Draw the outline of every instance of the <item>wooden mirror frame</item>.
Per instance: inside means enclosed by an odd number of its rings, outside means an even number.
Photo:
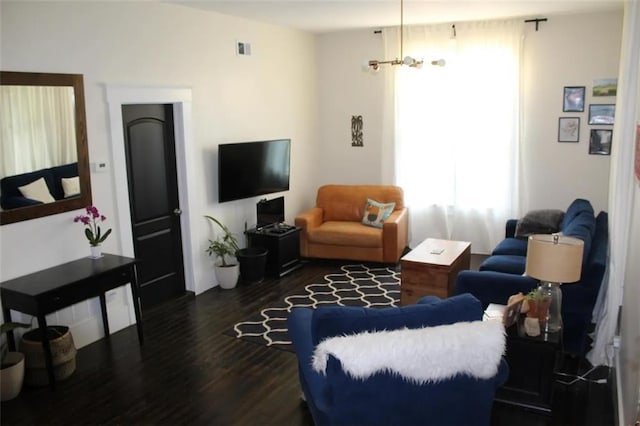
[[[74,88],[75,104],[75,120],[78,173],[80,184],[80,196],[49,203],[0,211],[0,225],[13,223],[47,216],[84,208],[92,204],[92,200],[88,151],[83,74],[63,74],[18,72],[0,71],[0,85],[47,86],[70,86]]]

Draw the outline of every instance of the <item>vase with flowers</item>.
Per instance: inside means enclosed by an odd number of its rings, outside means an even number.
[[[103,233],[99,224],[106,221],[106,217],[100,213],[96,206],[88,206],[86,209],[86,214],[76,216],[73,221],[81,223],[85,226],[85,235],[90,244],[91,254],[90,258],[95,259],[102,258],[101,245],[111,233],[113,229],[109,229]]]

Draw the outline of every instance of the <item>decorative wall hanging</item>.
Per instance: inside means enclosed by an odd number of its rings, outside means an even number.
[[[611,151],[612,135],[612,130],[604,129],[592,129],[591,131],[589,147],[589,154],[596,155],[610,155]]]
[[[361,114],[357,116],[352,116],[351,121],[352,146],[359,147],[363,147],[363,118]]]
[[[615,109],[615,104],[589,104],[589,125],[614,125]]]
[[[579,142],[580,118],[576,117],[559,117],[558,142]]]
[[[595,79],[593,87],[593,96],[597,97],[616,96],[617,92],[617,78],[607,78],[603,79]]]
[[[563,112],[583,112],[585,103],[585,86],[573,86],[571,87],[564,87],[563,102]]]

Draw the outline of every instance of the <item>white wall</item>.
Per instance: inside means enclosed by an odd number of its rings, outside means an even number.
[[[392,183],[383,181],[381,170],[383,144],[382,140],[383,122],[383,76],[363,71],[363,64],[369,60],[378,58],[384,50],[382,36],[371,31],[362,30],[321,35],[318,51],[319,85],[320,149],[319,155],[321,167],[317,174],[318,183],[371,184]],[[363,115],[363,147],[355,147],[351,146],[351,116]]]
[[[608,128],[604,126],[588,126],[588,104],[593,103],[615,103],[615,97],[592,97],[593,79],[618,77],[623,11],[549,17],[549,21],[541,24],[538,32],[529,24],[525,42],[524,81],[522,175],[524,198],[523,211],[538,208],[565,208],[574,198],[579,197],[590,200],[596,212],[607,209],[610,156],[588,155],[590,128]],[[585,113],[562,113],[562,95],[564,86],[586,86]],[[557,143],[558,117],[580,117],[581,122],[579,143]]]
[[[183,206],[191,225],[189,238],[193,241],[193,279],[187,289],[200,293],[216,284],[211,260],[205,252],[211,228],[202,215],[210,214],[220,218],[235,232],[241,234],[245,223],[254,224],[256,199],[217,204],[217,147],[218,143],[279,138],[292,138],[291,190],[285,193],[288,222],[302,209],[301,195],[315,191],[315,183],[307,177],[315,162],[313,154],[317,136],[317,99],[314,37],[307,33],[175,5],[153,2],[3,2],[1,8],[2,70],[45,72],[79,73],[84,75],[90,161],[112,162],[112,140],[105,86],[118,85],[133,87],[187,88],[192,94],[192,132],[190,140],[185,141],[191,179],[188,183],[191,197],[189,206]],[[75,211],[0,227],[1,281],[88,255],[88,246],[80,226],[71,222]],[[94,299],[54,314],[47,321],[71,326],[76,344],[81,346],[101,337],[99,305]],[[91,175],[94,202],[107,216],[109,225],[118,229],[118,208],[114,187],[119,170],[111,166],[109,172]],[[127,287],[108,295],[111,327],[115,330],[131,324]],[[131,242],[121,240],[118,231],[104,243],[106,252],[118,253]],[[235,54],[235,40],[252,42],[252,57],[240,57]]]
[[[590,199],[596,211],[606,210],[608,195],[609,156],[588,155],[589,129],[586,112],[576,114],[562,113],[563,86],[587,86],[587,105],[592,102],[590,90],[595,78],[617,77],[621,38],[622,10],[587,14],[553,16],[536,31],[533,25],[527,25],[524,43],[523,74],[523,147],[522,164],[524,188],[522,210],[549,208],[565,209],[575,197]],[[361,72],[361,66],[367,59],[384,59],[382,36],[373,34],[372,29],[328,34],[319,37],[318,62],[320,70],[320,119],[322,155],[326,160],[318,182],[366,182],[379,183],[381,165],[390,160],[383,155],[381,138],[384,120],[388,119],[382,107],[385,79],[385,67],[377,74]],[[581,116],[580,143],[557,143],[558,120],[560,116]],[[349,118],[356,113],[364,115],[365,148],[351,148],[349,136]],[[616,98],[597,98],[598,103],[614,103]],[[425,181],[425,192],[430,183]]]

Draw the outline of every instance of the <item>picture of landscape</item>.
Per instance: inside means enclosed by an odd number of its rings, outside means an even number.
[[[594,80],[593,93],[593,97],[610,96],[616,96],[617,92],[617,78],[608,78],[606,79],[598,79]]]

